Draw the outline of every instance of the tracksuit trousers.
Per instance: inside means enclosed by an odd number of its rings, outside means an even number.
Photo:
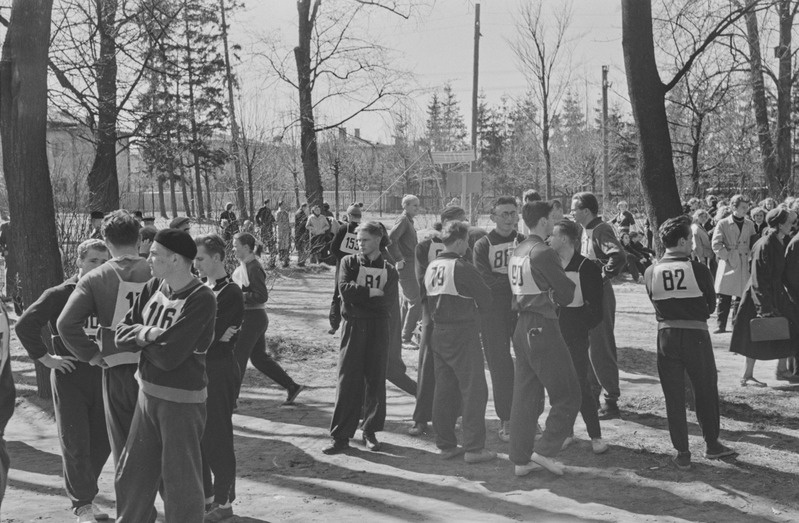
[[[490,372],[496,413],[501,421],[506,421],[510,419],[514,382],[514,365],[510,350],[512,336],[515,323],[516,313],[508,309],[497,308],[481,315],[480,330],[485,358]],[[510,304],[510,298],[506,301]]]
[[[737,316],[738,309],[740,304],[741,298],[725,294],[718,294],[717,319],[717,325],[719,329],[726,330],[729,316],[732,310],[732,314],[731,323],[734,324]]]
[[[436,445],[441,449],[452,449],[458,445],[455,426],[459,412],[458,405],[462,405],[463,448],[468,452],[478,452],[485,447],[486,432],[485,415],[488,393],[485,377],[483,354],[480,349],[479,327],[476,322],[461,322],[457,323],[436,324],[433,330],[430,349],[434,357],[435,377],[436,382],[433,407],[433,424],[436,435]]]
[[[603,388],[605,391],[605,400],[613,402],[617,401],[620,395],[619,380],[619,373],[617,361],[617,348],[614,331],[615,325],[616,299],[611,282],[607,280],[603,285],[603,321],[592,329],[589,334],[590,345],[589,352],[590,361],[594,372],[589,375],[592,386],[593,397],[598,398]]]
[[[516,465],[528,464],[533,452],[552,458],[558,454],[565,439],[571,433],[576,416],[580,408],[580,387],[568,349],[562,336],[557,319],[550,319],[529,311],[522,311],[519,315],[513,341],[516,357],[514,397],[512,408],[509,459]],[[546,390],[548,394],[551,407],[542,437],[535,442],[536,427],[541,411],[540,406]]]
[[[334,439],[353,439],[363,412],[362,430],[366,433],[375,433],[383,430],[386,416],[386,390],[385,385],[387,352],[389,332],[388,318],[345,318],[342,327],[341,347],[338,368],[338,382],[335,406],[330,431]]]
[[[402,358],[401,323],[399,300],[392,300],[389,312],[389,342],[388,347],[386,379],[397,387],[411,396],[417,396],[417,383],[407,375],[407,368]]]
[[[402,306],[401,310],[402,326],[402,342],[410,342],[422,314],[421,308],[422,300],[421,300],[419,283],[415,274],[415,264],[406,260],[404,267],[399,273],[399,283]]]
[[[102,374],[103,396],[107,431],[115,466],[117,466],[129,434],[136,407],[139,390],[139,386],[135,376],[138,366],[134,364],[126,364],[104,369]]]
[[[568,348],[573,363],[580,388],[581,396],[580,412],[590,439],[601,438],[601,431],[596,398],[592,391],[589,379],[589,373],[593,374],[593,369],[590,368],[588,355],[589,347],[589,336],[586,328],[574,325],[561,329],[564,340]]]
[[[204,495],[206,499],[213,497],[215,503],[224,504],[235,500],[236,459],[235,455],[232,416],[236,398],[236,392],[239,382],[239,369],[233,353],[228,353],[220,356],[206,359],[207,387],[208,397],[206,402],[207,418],[201,442]]]
[[[658,330],[657,346],[658,352],[657,364],[659,376],[665,399],[670,436],[675,449],[680,452],[689,451],[689,443],[685,401],[685,374],[687,373],[693,388],[696,405],[696,415],[706,443],[713,444],[718,440],[720,429],[720,414],[717,382],[718,376],[710,336],[706,330],[692,329],[667,328]]]
[[[285,371],[268,353],[266,349],[265,333],[268,327],[268,316],[265,309],[245,309],[243,319],[234,350],[240,371],[240,382],[236,392],[237,399],[245,374],[248,360],[252,363],[254,367],[286,390],[296,386],[294,382]]]
[[[145,523],[155,521],[156,514],[153,505],[157,493],[161,485],[165,512],[165,520],[171,523],[197,523],[204,520],[204,506],[201,442],[206,418],[206,403],[178,403],[157,398],[140,391],[130,435],[123,451],[117,471],[115,483],[117,506],[117,523]]]
[[[109,434],[106,424],[103,397],[103,372],[101,368],[82,362],[75,362],[75,370],[65,374],[52,369],[50,377],[53,394],[54,410],[62,453],[63,471],[66,491],[74,509],[91,504],[98,492],[97,480],[110,454]]]
[[[430,350],[430,341],[432,336],[433,324],[424,302],[421,306],[422,310],[417,373],[417,380],[416,403],[413,415],[413,423],[429,423],[432,419],[433,403],[435,388],[434,358]]]

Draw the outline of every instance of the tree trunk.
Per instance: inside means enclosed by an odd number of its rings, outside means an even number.
[[[197,216],[202,219],[205,216],[204,209],[204,203],[202,197],[202,186],[199,156],[197,152],[197,148],[199,141],[195,101],[193,85],[194,77],[191,49],[189,38],[190,33],[187,8],[184,6],[184,20],[186,36],[186,49],[187,81],[189,100],[189,116],[191,125],[192,141],[192,151],[193,165],[195,181],[194,185],[196,189],[194,201],[197,207]]]
[[[161,175],[159,175],[157,180],[158,186],[158,194],[160,214],[162,218],[167,218],[167,214],[165,202],[164,189],[165,178]],[[153,209],[153,215],[155,212]]]
[[[750,80],[752,88],[753,105],[758,133],[763,174],[771,194],[776,195],[782,190],[779,181],[778,167],[775,148],[771,133],[768,112],[768,105],[763,74],[763,67],[758,24],[756,10],[750,10],[745,16],[747,31],[747,38],[750,51]]]
[[[93,163],[88,175],[89,199],[90,210],[111,211],[119,208],[119,188],[116,158],[117,126],[117,80],[116,43],[115,38],[117,30],[116,25],[117,0],[98,0],[96,5],[97,15],[97,28],[100,39],[99,55],[95,63],[95,73],[97,77],[98,111],[98,124],[95,134],[96,151]]]
[[[780,193],[771,192],[771,196],[780,200],[784,198],[792,179],[792,156],[791,133],[792,129],[791,114],[792,66],[792,37],[794,0],[780,0],[778,7],[780,20],[779,25],[779,57],[777,95],[777,124],[776,133],[777,171]]]
[[[545,163],[545,177],[546,185],[545,189],[546,201],[550,201],[552,196],[551,156],[549,147],[550,131],[549,109],[548,102],[548,95],[544,91],[543,98],[542,109],[543,113],[542,124],[542,147]],[[547,88],[542,84],[542,91]],[[604,201],[602,205],[604,207]]]
[[[691,148],[691,194],[696,197],[701,196],[700,174],[699,161],[699,155],[701,147],[703,128],[703,124],[705,116],[703,113],[694,114],[694,119],[692,129],[692,134],[693,142]]]
[[[187,216],[191,217],[193,215],[190,201],[188,195],[186,178],[182,173],[180,177],[181,190],[183,202],[184,210]]]
[[[665,88],[659,76],[654,53],[651,0],[622,0],[622,43],[630,100],[638,132],[638,149],[639,171],[644,198],[652,229],[656,231],[666,219],[680,215],[682,211],[675,175],[672,154],[672,147],[665,107]]]
[[[297,4],[299,19],[299,45],[294,48],[295,59],[298,73],[298,84],[301,136],[301,156],[305,181],[305,191],[309,206],[322,205],[323,201],[323,189],[319,166],[318,150],[315,131],[315,120],[313,112],[312,94],[313,86],[311,82],[311,42],[316,12],[321,0],[316,0],[312,14],[311,9],[311,0],[299,0]]]
[[[11,9],[10,22],[5,38],[0,65],[0,136],[2,140],[3,168],[9,204],[13,250],[10,254],[20,269],[21,293],[23,303],[31,305],[46,289],[63,282],[63,271],[58,246],[53,196],[47,157],[46,137],[47,121],[47,69],[52,9],[52,0],[14,0]],[[49,369],[36,362],[37,389],[40,397],[49,399],[51,395]]]
[[[228,92],[228,99],[231,129],[231,152],[234,162],[234,170],[236,182],[236,193],[242,221],[248,219],[244,190],[244,184],[242,178],[242,171],[240,153],[240,145],[239,129],[235,109],[233,87],[233,79],[229,54],[229,49],[226,19],[226,8],[223,0],[219,0],[220,4],[221,22],[221,28],[223,43],[226,72],[226,80]]]
[[[292,173],[294,185],[294,190],[297,208],[299,208],[301,204],[300,199],[299,186],[298,177],[298,173],[296,169],[292,169]]]
[[[177,201],[175,183],[176,185],[177,178],[173,173],[170,180],[170,201],[172,213],[172,218],[176,218],[178,215],[177,208]]]
[[[255,216],[254,203],[254,198],[253,175],[253,165],[248,164],[246,169],[247,171],[247,177],[248,189],[249,203],[250,215],[254,217]]]
[[[206,207],[207,212],[207,216],[210,220],[214,220],[214,214],[212,209],[210,187],[210,175],[207,168],[204,168],[203,174],[205,185]]]

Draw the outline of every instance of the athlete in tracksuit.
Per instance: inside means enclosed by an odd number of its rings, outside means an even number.
[[[329,333],[334,334],[339,328],[341,321],[341,301],[338,286],[338,278],[341,260],[347,255],[358,254],[357,235],[356,230],[360,223],[362,217],[361,208],[356,205],[351,205],[347,210],[347,214],[348,220],[346,226],[339,228],[330,243],[330,250],[336,259],[335,284],[329,315],[329,321],[331,328]]]
[[[499,437],[504,441],[509,441],[510,433],[509,424],[513,394],[514,365],[510,349],[517,314],[511,309],[512,297],[507,271],[510,255],[518,244],[525,239],[514,228],[518,220],[517,203],[513,197],[500,197],[493,206],[491,217],[497,227],[475,243],[473,260],[484,281],[491,289],[493,300],[491,308],[481,311],[480,328],[483,348],[491,376],[495,410],[501,422]]]
[[[491,292],[474,266],[461,257],[468,251],[468,223],[454,221],[444,226],[441,237],[446,249],[427,267],[424,279],[426,303],[433,323],[429,349],[433,355],[436,381],[433,411],[433,423],[436,434],[436,443],[443,459],[452,458],[465,450],[465,462],[474,463],[495,459],[497,453],[485,449],[485,412],[488,395],[483,357],[480,345],[479,312],[491,306]],[[459,447],[455,431],[459,403],[462,407],[463,447]]]
[[[709,269],[701,263],[690,260],[692,247],[691,236],[691,220],[686,215],[668,220],[661,225],[659,234],[666,251],[665,255],[645,272],[644,280],[658,320],[657,359],[659,377],[665,398],[670,437],[677,452],[673,462],[681,469],[690,469],[691,462],[685,407],[685,388],[684,377],[687,373],[693,387],[696,403],[696,413],[706,444],[706,457],[712,460],[732,455],[736,452],[719,442],[720,418],[716,368],[712,345],[706,322],[715,305],[714,281]]]
[[[575,285],[567,276],[556,253],[543,240],[552,233],[551,206],[546,202],[536,201],[523,205],[523,218],[531,232],[530,236],[515,249],[510,261],[508,274],[514,299],[513,307],[519,314],[513,340],[516,357],[514,392],[511,416],[510,460],[516,465],[515,474],[521,476],[541,467],[559,475],[564,474],[563,465],[553,459],[572,430],[576,415],[580,407],[580,387],[568,349],[561,333],[557,315],[558,307],[567,305],[573,301]],[[542,436],[536,442],[535,437],[541,401],[546,389],[551,407]]]
[[[240,373],[234,352],[236,337],[242,322],[244,307],[243,293],[226,272],[224,263],[225,243],[217,234],[195,237],[198,253],[193,263],[200,276],[205,278],[205,285],[212,289],[216,297],[217,312],[213,342],[206,353],[206,368],[208,397],[206,401],[207,419],[201,443],[202,453],[204,490],[206,501],[205,521],[209,523],[224,520],[233,516],[231,504],[235,497],[236,462],[232,418],[236,394],[240,380]]]
[[[608,448],[601,438],[601,431],[596,401],[588,378],[589,366],[588,352],[589,348],[589,331],[602,321],[603,287],[601,271],[596,265],[585,258],[578,252],[580,239],[580,226],[571,221],[565,220],[555,224],[550,240],[550,245],[558,254],[567,276],[575,285],[574,299],[566,306],[560,308],[559,323],[562,334],[570,353],[578,378],[582,398],[580,411],[592,444],[593,451],[598,454],[606,452]]]
[[[109,255],[103,240],[87,240],[78,247],[78,273],[61,284],[46,290],[37,301],[30,305],[19,319],[15,327],[18,338],[30,357],[51,369],[50,378],[53,394],[54,409],[62,453],[63,473],[66,491],[75,513],[84,512],[94,520],[93,501],[98,492],[98,478],[110,454],[110,448],[103,404],[102,368],[78,361],[65,347],[56,327],[57,320],[74,289],[78,280],[107,261]],[[86,320],[85,330],[90,339],[95,337],[98,323],[96,316],[91,316]],[[42,330],[46,326],[52,339],[52,354],[48,353],[47,345],[42,337]]]
[[[213,291],[193,276],[190,270],[198,249],[187,232],[167,228],[157,234],[149,257],[154,278],[149,281],[116,331],[116,340],[119,350],[141,355],[138,372],[141,385],[129,436],[120,459],[115,484],[119,523],[143,523],[155,520],[154,499],[161,485],[166,521],[178,523],[196,523],[203,520],[205,511],[202,468],[201,441],[206,419],[207,381],[205,355],[214,337],[216,301]]]
[[[103,393],[106,423],[114,462],[117,466],[122,449],[127,439],[135,408],[139,387],[135,377],[139,356],[135,353],[121,353],[117,348],[114,337],[116,327],[125,316],[145,284],[152,277],[148,261],[139,256],[137,245],[139,238],[138,223],[131,214],[123,210],[117,210],[106,217],[103,223],[103,234],[112,259],[80,279],[57,321],[57,329],[66,348],[79,360],[103,367]],[[91,316],[97,316],[99,324],[96,341],[90,338],[84,330],[85,323]]]
[[[349,439],[353,438],[363,412],[363,441],[370,450],[379,450],[380,446],[375,433],[383,430],[386,412],[386,394],[385,387],[386,361],[389,339],[389,312],[391,300],[398,300],[398,274],[392,265],[385,261],[380,252],[380,243],[383,231],[377,222],[369,222],[359,227],[357,235],[360,254],[347,256],[342,260],[339,277],[339,288],[342,300],[342,315],[344,320],[338,369],[339,375],[335,405],[330,432],[334,443],[322,451],[326,454],[337,454],[349,448]]]

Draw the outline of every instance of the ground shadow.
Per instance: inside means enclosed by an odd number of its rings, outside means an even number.
[[[657,363],[657,355],[655,352],[633,347],[620,347],[617,348],[617,360],[619,369],[629,373],[650,376],[658,376]]]
[[[11,468],[28,472],[46,475],[58,476],[62,474],[62,459],[60,455],[43,451],[31,446],[26,443],[18,441],[7,441],[7,448],[11,461]]]

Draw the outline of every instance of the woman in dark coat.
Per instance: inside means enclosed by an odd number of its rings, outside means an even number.
[[[746,364],[741,386],[753,385],[762,387],[767,385],[753,378],[753,369],[756,360],[773,360],[792,356],[795,351],[790,340],[753,342],[750,336],[750,320],[757,317],[768,317],[783,316],[789,319],[792,339],[799,334],[797,309],[790,299],[785,287],[785,272],[786,268],[784,238],[790,232],[791,224],[789,211],[779,208],[769,212],[766,218],[768,226],[763,235],[754,245],[751,264],[751,275],[743,297],[733,329],[730,351],[746,356]]]

